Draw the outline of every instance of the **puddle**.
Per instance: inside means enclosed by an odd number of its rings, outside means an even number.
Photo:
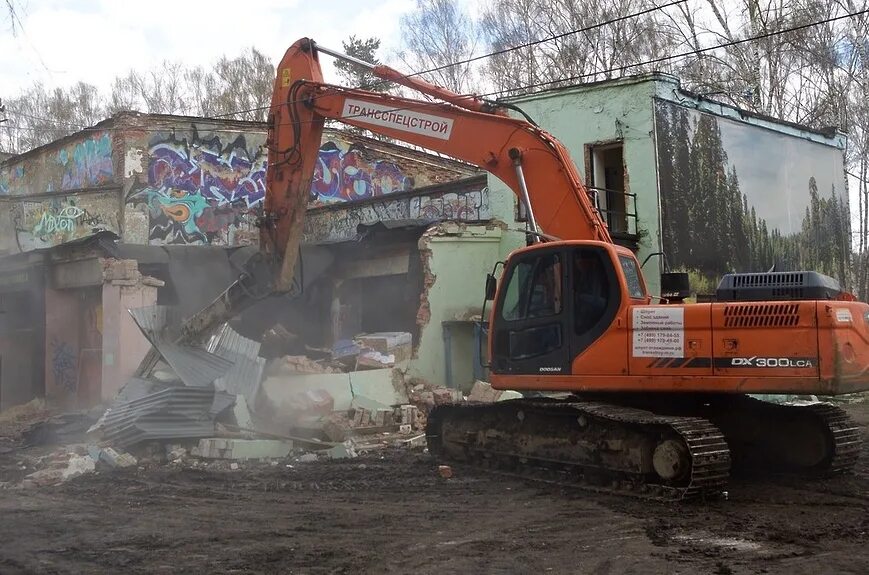
[[[698,546],[704,546],[715,547],[740,551],[761,552],[765,547],[759,543],[745,539],[730,537],[704,536],[696,535],[674,535],[671,539],[676,542]]]

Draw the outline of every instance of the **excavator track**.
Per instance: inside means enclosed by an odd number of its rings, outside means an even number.
[[[827,404],[816,404],[807,407],[818,417],[823,420],[826,426],[830,431],[833,443],[833,456],[822,471],[828,474],[835,474],[853,471],[862,449],[862,436],[860,427],[840,408]]]
[[[660,415],[644,410],[595,401],[571,400],[521,399],[485,405],[437,407],[430,415],[427,436],[429,451],[440,459],[476,464],[503,473],[592,490],[656,500],[675,501],[718,496],[726,486],[730,467],[730,454],[723,434],[708,420],[698,417]]]
[[[770,403],[746,396],[736,397],[704,414],[722,430],[731,448],[735,467],[741,470],[761,470],[817,477],[846,473],[854,469],[862,448],[861,428],[842,409],[826,403],[803,405],[784,405]]]

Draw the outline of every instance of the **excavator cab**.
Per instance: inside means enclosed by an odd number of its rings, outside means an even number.
[[[620,253],[611,243],[574,241],[539,244],[517,251],[507,262],[496,294],[491,320],[491,369],[498,374],[529,375],[570,375],[572,361],[603,335],[614,321],[625,298],[647,301],[646,291],[636,259],[630,252]]]

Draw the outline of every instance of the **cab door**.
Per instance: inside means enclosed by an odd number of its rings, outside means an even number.
[[[508,264],[496,302],[491,329],[493,337],[492,358],[492,371],[496,373],[534,375],[557,375],[570,373],[570,333],[566,327],[566,319],[570,306],[566,304],[568,280],[567,270],[568,266],[564,250],[557,247],[552,249],[540,248],[518,256]]]

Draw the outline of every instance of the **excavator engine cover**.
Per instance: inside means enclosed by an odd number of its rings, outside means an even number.
[[[838,281],[828,276],[812,271],[794,271],[790,272],[778,272],[727,274],[722,277],[717,289],[716,296],[718,301],[759,301],[782,300],[836,300],[842,293]]]

